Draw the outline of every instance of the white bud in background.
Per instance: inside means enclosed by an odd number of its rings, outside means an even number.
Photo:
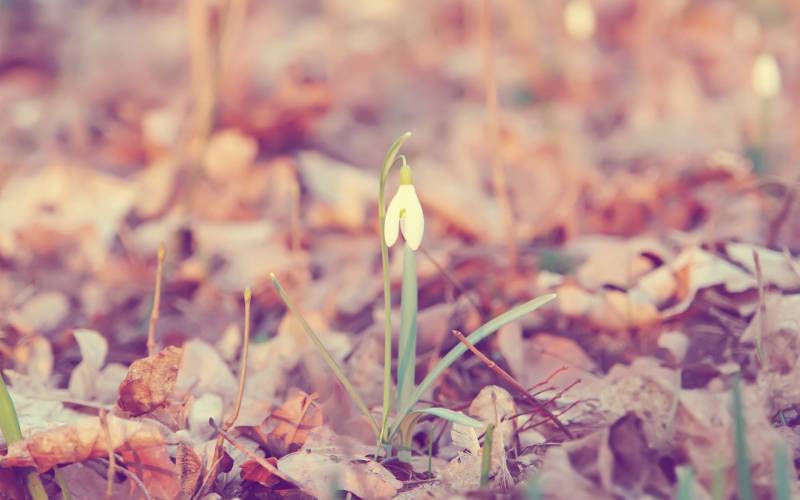
[[[781,77],[780,70],[774,56],[768,53],[760,53],[753,64],[752,75],[752,83],[754,91],[759,98],[766,99],[776,97],[781,91]]]
[[[589,40],[595,32],[596,24],[595,12],[589,0],[569,0],[564,10],[563,17],[564,27],[567,34],[574,39],[581,41]]]

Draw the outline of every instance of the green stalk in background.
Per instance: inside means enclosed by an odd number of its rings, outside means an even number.
[[[749,454],[746,437],[746,425],[743,408],[741,388],[741,377],[738,373],[734,376],[733,383],[733,411],[735,424],[734,435],[736,454],[736,466],[738,495],[740,500],[753,500],[754,496],[750,472]]]
[[[791,500],[790,483],[790,467],[788,455],[786,447],[784,443],[778,443],[775,448],[774,463],[774,498],[777,500]]]
[[[481,457],[480,487],[484,487],[488,484],[491,465],[494,425],[490,424],[487,428],[484,438]]]
[[[379,442],[385,442],[389,441],[387,433],[388,429],[387,423],[391,404],[392,370],[392,351],[391,286],[389,272],[388,247],[385,241],[385,230],[384,226],[386,216],[385,193],[385,185],[390,170],[401,146],[410,136],[410,132],[406,132],[394,141],[387,152],[382,165],[379,182],[378,212],[379,218],[379,227],[381,251],[381,260],[383,275],[384,305],[385,314],[384,335],[384,374],[383,397],[382,418],[380,431]]]
[[[677,500],[692,500],[693,498],[694,475],[693,470],[690,466],[681,466],[677,468],[678,483],[677,490]]]
[[[17,414],[12,400],[2,377],[0,375],[0,429],[8,446],[23,439]],[[28,490],[34,500],[47,500],[48,498],[38,474],[34,471],[27,473],[26,480]]]

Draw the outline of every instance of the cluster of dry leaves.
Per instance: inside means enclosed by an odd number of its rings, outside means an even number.
[[[498,205],[491,191],[478,1],[349,2],[344,0],[248,2],[233,0],[75,2],[1,3],[0,128],[0,354],[25,439],[0,449],[0,497],[25,498],[16,470],[38,469],[52,497],[65,485],[73,498],[215,498],[332,497],[343,491],[361,498],[455,497],[479,491],[484,434],[473,429],[422,418],[415,429],[412,463],[378,459],[370,430],[268,283],[275,272],[376,415],[382,401],[382,291],[376,216],[378,165],[389,142],[407,128],[415,134],[406,149],[426,216],[426,236],[419,256],[418,379],[456,342],[451,330],[468,332],[516,303],[549,291],[559,294],[556,304],[507,326],[477,347],[548,407],[569,430],[569,437],[480,359],[467,353],[424,398],[494,425],[488,493],[540,491],[548,498],[672,498],[680,466],[692,467],[695,497],[709,499],[715,478],[722,474],[725,499],[736,495],[730,380],[742,373],[752,477],[757,498],[771,496],[775,445],[783,442],[796,462],[800,452],[800,205],[796,200],[797,100],[798,5],[792,1],[746,6],[727,1],[619,0],[596,2],[597,30],[589,41],[567,37],[560,20],[566,2],[494,2],[495,66],[500,103],[501,137],[495,153],[507,176],[519,259],[510,265]],[[777,55],[786,91],[769,107],[769,138],[762,137],[763,111],[748,85],[752,60],[763,49]],[[241,410],[229,429],[220,428],[236,404],[243,321],[241,291],[253,286],[253,326]],[[147,357],[145,340],[153,299],[157,247],[168,248],[157,331],[160,349]],[[212,113],[203,115],[207,73],[212,68]],[[400,287],[400,259],[393,259],[393,286]],[[766,161],[769,177],[752,168]],[[791,491],[800,495],[795,468]]]

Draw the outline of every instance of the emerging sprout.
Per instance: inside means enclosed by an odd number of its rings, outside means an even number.
[[[775,97],[781,92],[781,74],[776,60],[772,54],[766,53],[760,53],[753,64],[752,75],[752,83],[754,91],[759,98],[766,99]]]
[[[566,6],[563,15],[564,28],[567,34],[571,37],[576,40],[582,41],[590,39],[594,33],[596,25],[595,12],[589,0],[570,0]]]
[[[397,241],[399,231],[401,231],[406,242],[412,250],[417,250],[420,246],[424,230],[424,215],[412,181],[410,166],[404,163],[401,167],[400,174],[400,185],[396,193],[390,202],[386,214],[384,227],[385,241],[386,245],[390,247]]]

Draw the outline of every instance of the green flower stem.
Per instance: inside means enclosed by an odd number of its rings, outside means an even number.
[[[388,442],[388,418],[391,405],[392,365],[391,285],[389,275],[388,248],[385,241],[385,230],[384,226],[386,214],[385,195],[385,185],[390,170],[401,146],[410,136],[410,132],[406,132],[394,141],[387,152],[382,165],[379,182],[378,212],[379,218],[379,227],[381,251],[381,261],[383,273],[385,321],[384,344],[384,374],[382,419],[379,437],[381,442]]]
[[[380,431],[374,419],[367,406],[337,363],[302,315],[288,296],[274,274],[270,274],[274,286],[282,299],[290,311],[301,324],[305,331],[317,348],[324,361],[334,373],[337,379],[345,389],[357,407],[365,416],[376,437],[380,436]]]
[[[8,446],[23,439],[17,414],[14,405],[2,376],[0,376],[0,429]],[[39,475],[35,472],[29,472],[26,476],[26,481],[29,492],[34,500],[47,500],[48,497],[41,482]]]
[[[415,252],[405,243],[404,248],[404,260],[401,297],[401,314],[399,340],[397,379],[398,394],[397,398],[398,408],[405,406],[414,389],[416,359],[418,297],[418,289]]]

